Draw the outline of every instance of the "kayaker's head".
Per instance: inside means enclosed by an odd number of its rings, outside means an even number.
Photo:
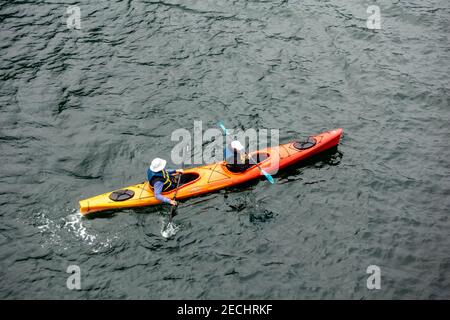
[[[160,158],[156,158],[154,159],[153,159],[150,166],[150,170],[154,172],[159,172],[163,170],[165,168],[166,164],[166,160]]]
[[[244,148],[241,143],[237,140],[235,140],[231,142],[231,147],[239,152],[243,151],[244,149]]]

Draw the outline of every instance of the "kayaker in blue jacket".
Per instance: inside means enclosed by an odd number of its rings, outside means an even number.
[[[175,170],[166,170],[165,168],[167,161],[160,158],[156,158],[152,160],[150,167],[147,170],[147,178],[151,187],[153,187],[155,198],[163,202],[176,206],[177,202],[162,195],[161,192],[167,191],[172,189],[176,187],[176,183],[175,176],[172,175],[175,173],[183,174],[183,169]]]

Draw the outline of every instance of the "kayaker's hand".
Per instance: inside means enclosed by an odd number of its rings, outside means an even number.
[[[170,200],[170,204],[174,206],[178,205],[176,204],[178,203],[174,200]]]
[[[178,173],[182,173],[185,171],[182,169],[178,169],[177,171]]]

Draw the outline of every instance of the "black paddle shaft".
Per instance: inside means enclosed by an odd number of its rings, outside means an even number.
[[[181,179],[182,173],[179,173],[179,175],[176,188],[174,195],[173,200],[176,201],[177,192],[178,192]],[[173,213],[176,208],[178,204],[178,202],[176,206],[172,205],[169,218],[169,223],[171,222],[173,217]],[[187,146],[186,149],[186,154],[189,149],[189,146]],[[184,160],[183,163],[182,168],[184,168]]]
[[[179,173],[179,175],[176,188],[174,195],[173,200],[176,201],[176,197],[179,187],[181,179],[182,173]],[[172,205],[170,213],[169,222],[171,222],[172,221],[173,213],[178,204],[177,202],[177,205]]]

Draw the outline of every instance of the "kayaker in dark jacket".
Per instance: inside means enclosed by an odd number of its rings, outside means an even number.
[[[173,175],[175,172],[180,174],[184,171],[182,169],[176,170],[165,170],[166,160],[159,158],[154,158],[150,166],[147,170],[147,178],[151,187],[153,187],[155,198],[163,202],[176,206],[177,202],[162,195],[161,192],[167,191],[172,189],[176,187],[176,181]]]
[[[236,140],[231,142],[231,143],[225,150],[225,159],[226,165],[229,170],[233,172],[242,172],[246,170],[253,165],[249,163],[249,159],[247,155],[244,151],[244,147],[242,145],[239,141]]]

